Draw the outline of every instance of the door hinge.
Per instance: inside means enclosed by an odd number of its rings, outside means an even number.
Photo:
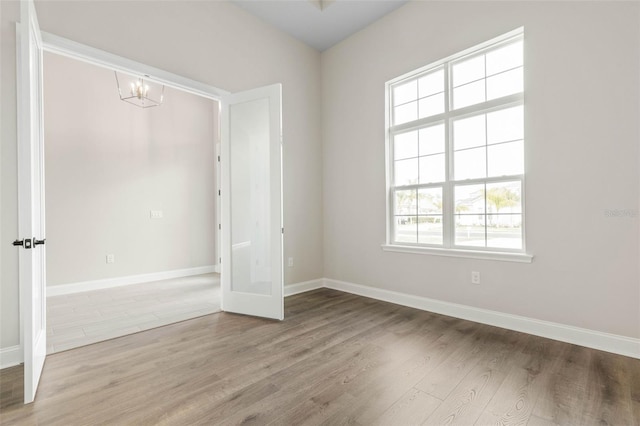
[[[221,196],[221,190],[218,190],[218,195]]]
[[[219,163],[221,159],[219,155],[217,156],[217,160]]]
[[[284,227],[281,229],[282,233],[283,235],[284,233]]]
[[[221,230],[221,225],[220,223],[218,229]]]

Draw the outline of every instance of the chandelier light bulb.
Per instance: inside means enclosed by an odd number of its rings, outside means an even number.
[[[124,96],[123,91],[120,86],[120,82],[118,72],[115,72],[115,76],[119,94],[121,100],[135,105],[139,107],[144,108],[159,106],[163,101],[164,89],[164,85],[157,88],[155,86],[152,92],[151,88],[152,84],[147,83],[143,78],[130,76],[129,84],[126,86],[130,96]],[[153,99],[148,96],[152,93],[157,97]]]

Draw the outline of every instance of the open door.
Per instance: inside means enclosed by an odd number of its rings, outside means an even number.
[[[21,239],[14,242],[19,250],[19,272],[21,323],[21,341],[24,357],[24,403],[33,402],[46,356],[45,242],[44,201],[44,157],[42,115],[42,42],[34,5],[32,0],[21,2],[21,20],[18,30],[18,137],[18,188],[19,234]]]
[[[222,212],[222,253],[221,268],[222,290],[222,310],[232,312],[282,320],[284,316],[283,281],[282,171],[281,85],[277,84],[244,92],[224,96],[222,100],[221,130]]]

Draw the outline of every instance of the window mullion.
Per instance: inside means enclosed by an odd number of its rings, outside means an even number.
[[[483,190],[484,196],[484,245],[485,249],[487,247],[488,237],[487,230],[488,218],[487,197],[487,185],[485,181],[484,186],[484,192]]]
[[[484,101],[486,102],[488,99],[487,77],[487,68],[486,64],[487,60],[486,55],[486,51],[484,54],[483,52],[484,75],[484,79],[483,77],[484,83]]]
[[[450,65],[447,63],[445,66],[445,90],[446,94],[445,99],[445,182],[443,185],[443,247],[448,248],[453,247],[453,240],[454,220],[453,213],[454,209],[453,190],[451,183],[453,179],[453,147],[451,122],[449,114],[450,109],[452,92],[451,85]]]

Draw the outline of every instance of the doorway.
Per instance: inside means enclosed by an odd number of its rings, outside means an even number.
[[[149,96],[163,97],[160,105],[144,108],[121,100],[140,79],[54,53],[44,52],[45,172],[48,246],[47,267],[47,352],[52,353],[220,311],[219,243],[219,217],[217,147],[219,143],[219,102],[149,81],[142,82]]]
[[[230,225],[222,228],[220,240],[220,253],[221,303],[222,310],[280,320],[284,319],[283,278],[282,153],[282,85],[278,83],[232,94],[202,83],[40,31],[33,2],[21,2],[20,47],[18,57],[18,106],[20,121],[18,166],[20,170],[18,197],[21,239],[14,241],[14,245],[23,247],[19,253],[20,272],[21,340],[24,356],[24,402],[29,403],[34,400],[46,357],[46,278],[45,273],[46,241],[44,198],[44,155],[42,81],[42,51],[53,52],[106,68],[112,68],[139,78],[176,88],[220,102],[220,154],[217,159],[220,167],[220,188],[221,221]],[[251,249],[249,284],[256,282],[256,271],[261,270],[259,282],[271,282],[268,289],[246,285],[239,286],[238,277],[234,270],[238,246],[252,246],[254,238],[258,247],[270,247],[268,259]],[[241,178],[263,190],[231,194],[239,176],[231,172],[248,159],[238,153],[245,149],[254,154],[264,143],[269,146],[265,156],[253,156],[250,161],[260,170],[268,170],[268,173],[255,173],[253,167],[248,168],[249,176]],[[249,212],[238,210],[237,201],[248,197]],[[250,241],[238,241],[238,235],[251,235]],[[253,229],[250,233],[237,232],[247,225]],[[236,220],[242,213],[249,221]],[[260,208],[267,208],[270,214],[264,215]],[[254,220],[262,216],[266,221]]]

